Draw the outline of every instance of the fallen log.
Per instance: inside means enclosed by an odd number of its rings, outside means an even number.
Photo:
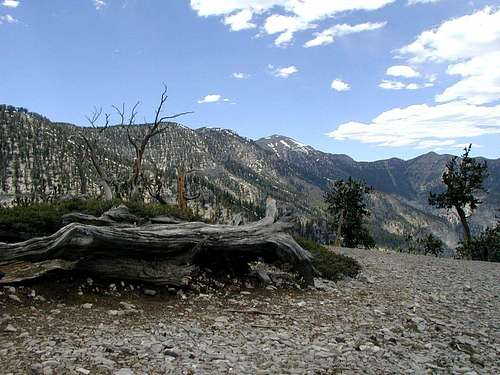
[[[185,222],[177,224],[152,224],[140,226],[100,226],[76,223],[69,224],[50,236],[36,238],[20,243],[0,243],[0,272],[6,275],[0,279],[0,284],[17,282],[38,277],[55,269],[69,269],[103,277],[143,281],[160,285],[187,285],[190,277],[201,267],[220,269],[238,275],[249,272],[249,262],[260,261],[277,265],[289,265],[302,279],[307,284],[313,284],[314,269],[311,263],[311,254],[299,246],[286,231],[293,225],[282,221],[275,221],[277,211],[275,200],[268,199],[265,218],[257,222],[239,226],[221,225],[214,225],[198,222]],[[129,218],[122,208],[122,217]]]
[[[71,223],[77,223],[98,226],[111,226],[126,227],[135,226],[143,224],[146,224],[146,220],[138,217],[130,213],[127,207],[123,205],[118,206],[109,210],[99,217],[80,213],[72,213],[63,215],[62,220],[64,225],[67,225]]]

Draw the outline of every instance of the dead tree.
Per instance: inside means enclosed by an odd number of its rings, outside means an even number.
[[[130,128],[134,125],[137,112],[136,110],[139,104],[139,102],[133,107],[127,125],[125,125],[125,107],[123,104],[121,109],[113,105],[113,107],[121,118],[121,125],[126,128],[128,141],[133,147],[135,153],[130,180],[130,197],[134,200],[141,198],[140,186],[143,169],[144,155],[147,147],[151,139],[165,131],[167,129],[165,121],[173,119],[193,112],[184,112],[169,116],[162,116],[163,108],[168,98],[166,85],[164,85],[164,89],[161,96],[160,102],[155,112],[155,118],[153,124],[144,124],[143,127],[147,129],[141,139],[133,137],[130,132]]]
[[[80,136],[86,146],[87,154],[90,159],[98,177],[98,183],[102,188],[104,199],[110,202],[113,198],[113,193],[111,187],[112,181],[106,172],[97,155],[97,149],[98,141],[102,134],[109,126],[109,114],[105,114],[105,123],[102,127],[96,125],[102,114],[102,108],[98,110],[95,108],[93,113],[91,116],[87,116],[87,120],[97,133],[90,136],[85,135],[84,131],[80,131]]]
[[[39,277],[53,270],[74,270],[99,277],[135,280],[161,285],[186,286],[199,269],[207,267],[229,272],[233,271],[244,272],[249,270],[249,263],[259,260],[278,265],[289,265],[308,285],[313,284],[314,268],[311,262],[312,258],[309,252],[300,247],[286,231],[292,227],[292,223],[284,221],[276,221],[276,202],[268,198],[266,217],[260,221],[240,226],[214,225],[198,222],[187,222],[176,224],[124,225],[123,219],[128,222],[135,219],[129,215],[124,207],[119,208],[105,216],[97,219],[106,221],[105,225],[117,218],[121,220],[118,225],[101,226],[72,223],[67,225],[51,236],[36,238],[20,243],[0,243],[0,273],[5,274],[0,280],[0,284],[9,284]]]
[[[197,172],[197,170],[193,169],[186,170],[183,166],[176,167],[177,185],[177,204],[180,209],[187,209],[188,205],[187,204],[188,201],[197,199],[200,195],[199,193],[191,196],[187,194],[186,181],[186,177],[191,174]]]

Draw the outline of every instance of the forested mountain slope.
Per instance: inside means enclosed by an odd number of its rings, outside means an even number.
[[[370,205],[373,209],[371,225],[378,243],[396,246],[404,233],[412,233],[421,228],[428,228],[453,247],[458,239],[458,222],[454,215],[443,211],[432,210],[427,203],[428,190],[441,189],[441,176],[449,156],[429,153],[408,161],[394,159],[372,162],[357,162],[345,155],[327,154],[283,136],[273,136],[255,141],[242,137],[230,130],[214,128],[191,129],[171,122],[166,131],[152,139],[146,154],[146,168],[151,177],[160,171],[167,200],[174,201],[176,190],[175,168],[180,166],[197,171],[189,179],[189,193],[199,193],[199,198],[189,203],[194,211],[216,221],[230,221],[237,215],[249,220],[260,216],[264,199],[269,195],[279,200],[283,209],[299,215],[303,233],[325,240],[328,231],[322,196],[332,180],[350,177],[364,180],[378,191],[370,197]],[[99,195],[97,179],[79,134],[83,132],[88,135],[97,130],[90,128],[52,122],[42,116],[11,106],[0,106],[0,201],[7,202],[16,198],[37,197],[61,197],[67,195]],[[126,132],[122,127],[112,126],[102,133],[98,146],[99,157],[109,174],[114,177],[114,189],[119,192],[131,167],[133,151],[128,142]],[[500,206],[500,160],[488,160],[490,176],[485,182],[490,192],[485,198],[485,202],[472,217],[472,222],[476,227],[494,224],[494,210]],[[133,136],[140,136],[145,127],[135,126],[130,129]]]

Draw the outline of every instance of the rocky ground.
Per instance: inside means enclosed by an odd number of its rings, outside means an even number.
[[[146,290],[123,283],[104,287],[91,280],[36,283],[30,286],[2,289],[0,297],[0,373],[6,374],[341,374],[500,374],[500,265],[360,250],[342,250],[360,261],[364,267],[363,274],[355,280],[346,280],[336,283],[318,280],[316,290],[232,287],[217,291],[184,293],[165,290]]]

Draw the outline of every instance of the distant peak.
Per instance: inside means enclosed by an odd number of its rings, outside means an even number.
[[[307,154],[312,151],[316,151],[312,147],[308,145],[295,140],[295,139],[286,136],[275,134],[259,139],[255,142],[265,149],[271,150],[279,156],[282,156],[283,153],[290,152],[299,152]]]

